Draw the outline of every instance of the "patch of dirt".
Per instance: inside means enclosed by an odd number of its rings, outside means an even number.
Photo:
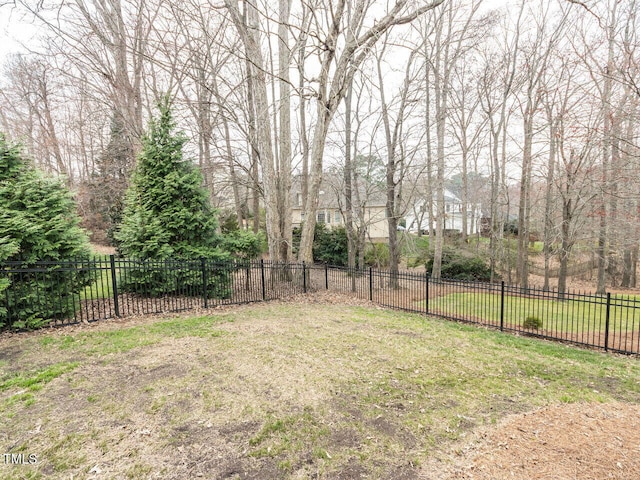
[[[5,362],[9,364],[17,360],[23,353],[21,349],[15,346],[8,345],[0,350],[0,362]]]
[[[640,406],[620,403],[595,404],[591,403],[579,403],[548,406],[539,410],[508,417],[495,428],[478,432],[473,440],[458,446],[451,454],[435,459],[424,466],[419,478],[433,480],[592,480],[609,479],[628,480],[640,478]]]
[[[250,462],[245,459],[232,459],[224,464],[219,473],[214,478],[222,480],[225,479],[234,480],[238,479],[247,480],[270,480],[283,479],[284,475],[273,459],[264,459],[254,466],[250,466]],[[201,476],[208,477],[210,471],[205,470]]]
[[[339,448],[352,448],[354,449],[359,447],[362,440],[361,436],[358,432],[353,429],[348,429],[344,428],[332,432],[330,438],[330,442],[334,447]]]
[[[219,433],[228,441],[234,441],[241,442],[254,436],[260,430],[260,423],[256,421],[249,421],[234,424],[230,424],[219,429]]]
[[[347,479],[352,480],[363,479],[368,478],[368,471],[356,458],[352,458],[340,471],[328,476],[327,475],[327,480],[343,480]]]
[[[415,480],[419,478],[418,474],[414,468],[408,465],[406,466],[399,466],[392,469],[390,473],[387,477],[387,480]]]
[[[411,449],[415,447],[417,442],[415,436],[409,432],[405,430],[400,426],[381,415],[370,421],[371,426],[381,433],[389,437],[398,439],[404,444],[407,449]]]

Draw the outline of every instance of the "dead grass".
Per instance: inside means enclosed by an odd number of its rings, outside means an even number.
[[[206,311],[206,316],[146,317],[0,337],[0,381],[9,386],[0,392],[0,441],[3,452],[38,456],[35,465],[0,465],[0,478],[105,478],[222,479],[333,478],[338,479],[497,478],[501,477],[459,476],[484,471],[473,455],[481,450],[482,440],[509,416],[563,404],[589,412],[592,404],[620,409],[638,399],[640,372],[637,360],[614,357],[385,310],[363,302],[346,306],[344,297],[326,296],[301,296],[294,302],[278,302]],[[25,384],[57,365],[73,365],[39,382],[28,402],[20,398]],[[496,456],[500,451],[494,440],[486,441]],[[626,462],[623,469],[635,468],[633,462]]]

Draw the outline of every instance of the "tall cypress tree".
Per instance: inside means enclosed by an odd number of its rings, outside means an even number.
[[[80,186],[82,193],[79,198],[85,212],[84,219],[85,223],[97,238],[115,246],[116,242],[114,236],[117,226],[121,223],[124,206],[125,193],[135,164],[135,159],[131,140],[128,136],[122,116],[114,110],[111,119],[109,143],[97,159],[95,168],[90,177],[82,182]]]
[[[119,241],[119,252],[133,259],[158,261],[168,259],[194,260],[202,258],[217,261],[225,260],[229,257],[219,247],[222,238],[216,232],[218,226],[217,213],[210,205],[208,194],[204,188],[202,175],[192,162],[183,158],[183,147],[186,141],[184,134],[176,132],[169,105],[166,99],[159,105],[160,117],[151,120],[126,197],[123,219],[115,238]],[[125,289],[152,295],[180,292],[200,294],[201,276],[191,275],[177,267],[170,271],[156,262],[148,262],[132,272],[122,284]],[[219,289],[217,296],[223,295],[228,281],[220,276],[215,283]]]
[[[0,260],[20,261],[24,267],[31,267],[38,261],[49,261],[53,262],[75,258],[87,258],[90,253],[87,235],[79,226],[80,222],[72,196],[64,184],[58,179],[51,178],[34,169],[22,155],[18,147],[7,142],[4,136],[0,133]],[[81,270],[52,265],[39,272],[27,272],[0,280],[0,287],[8,288],[0,298],[0,325],[9,324],[15,327],[28,328],[37,327],[50,319],[70,315],[75,307],[74,297],[90,280],[90,274]]]

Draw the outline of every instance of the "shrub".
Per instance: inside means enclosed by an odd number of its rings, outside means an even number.
[[[263,251],[264,240],[261,232],[257,234],[247,230],[240,230],[236,229],[231,231],[224,235],[222,244],[223,250],[229,253],[231,257],[239,261],[246,262],[257,258]]]
[[[378,268],[387,268],[390,264],[390,253],[388,244],[378,243],[373,243],[368,245],[367,245],[365,249],[364,262],[366,266]]]
[[[331,229],[326,228],[324,224],[319,224],[320,228],[316,228],[313,250],[314,261],[331,265],[340,266],[346,266],[348,263],[348,241],[345,227],[335,227]]]
[[[315,262],[338,266],[346,266],[348,263],[348,242],[345,228],[341,227],[327,228],[325,224],[317,223],[315,227],[313,247],[313,258]],[[301,228],[297,227],[293,229],[293,249],[295,253],[299,247],[301,235]]]
[[[416,267],[426,263],[430,255],[429,246],[429,237],[425,236],[415,237],[411,235],[407,235],[404,249],[406,253],[405,254],[407,258],[407,267]]]
[[[482,257],[468,253],[464,253],[451,249],[444,249],[442,256],[441,278],[470,281],[489,281],[491,277],[491,273],[490,268]],[[425,265],[427,273],[431,271],[433,267],[433,258],[429,258]]]
[[[19,251],[19,248],[16,242],[8,238],[10,237],[0,238],[0,264]],[[3,305],[2,300],[4,297],[3,293],[11,284],[10,280],[7,278],[0,277],[0,328],[4,325],[3,319],[6,317],[7,311],[6,306]]]
[[[508,236],[518,236],[519,231],[518,230],[518,222],[517,218],[512,220],[508,220],[510,221],[504,223],[503,230],[504,234]]]
[[[524,321],[523,324],[523,328],[527,329],[538,330],[542,327],[543,323],[541,319],[539,317],[535,316],[527,316]]]
[[[142,260],[161,260],[171,258],[185,260],[205,258],[207,265],[228,260],[230,256],[220,248],[223,239],[216,233],[218,225],[216,212],[210,206],[208,194],[204,188],[202,175],[192,162],[183,160],[182,148],[187,138],[181,133],[174,133],[175,126],[167,100],[159,105],[160,117],[151,121],[126,198],[122,224],[115,237],[119,240],[119,251],[129,257]],[[202,275],[187,269],[166,270],[161,268],[150,268],[151,263],[134,263],[131,270],[121,282],[121,287],[124,291],[143,292],[147,295],[155,296],[174,293],[187,293],[202,294]],[[209,283],[216,286],[215,296],[228,297],[230,279],[228,271],[211,268],[206,271],[210,277]]]
[[[237,220],[237,216],[235,210],[231,209],[225,209],[219,212],[220,231],[221,231],[223,235],[240,230],[240,227]]]
[[[87,235],[79,226],[80,220],[70,192],[60,180],[48,177],[30,166],[22,156],[18,147],[9,144],[4,136],[0,134],[0,261],[20,261],[23,268],[33,268],[37,261],[58,261],[72,258],[87,259],[90,253]],[[74,295],[81,291],[92,280],[89,272],[73,268],[62,268],[58,265],[39,268],[38,272],[25,272],[1,279],[0,286],[5,292],[0,297],[0,326],[8,325],[17,328],[36,328],[45,324],[52,318],[62,318],[73,314],[75,307]]]

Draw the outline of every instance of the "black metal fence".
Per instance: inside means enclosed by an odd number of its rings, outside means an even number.
[[[241,262],[218,262],[205,259],[188,260],[180,259],[154,260],[139,260],[116,257],[112,255],[108,257],[57,262],[6,262],[0,265],[0,279],[9,279],[9,287],[0,293],[0,323],[6,327],[22,327],[30,318],[45,315],[50,325],[60,325],[94,321],[116,317],[173,312],[231,304],[238,304],[282,298],[306,291],[302,264],[275,264],[263,261]]]
[[[562,341],[624,354],[640,355],[640,299],[630,295],[597,295],[588,293],[547,291],[533,288],[525,289],[510,285],[433,279],[424,274],[409,272],[393,273],[376,269],[352,269],[322,265],[286,264],[263,261],[220,263],[205,259],[146,261],[110,257],[79,261],[22,263],[6,262],[0,266],[0,281],[7,278],[11,284],[0,295],[0,322],[7,328],[23,326],[28,319],[40,315],[51,324],[59,325],[128,316],[180,311],[285,298],[296,294],[324,290],[343,293],[370,300],[383,306],[475,324],[518,334]],[[149,282],[136,283],[142,273],[147,278],[162,277],[158,287]]]
[[[632,295],[599,295],[583,292],[561,292],[536,288],[525,288],[498,283],[489,283],[434,279],[424,274],[401,272],[394,274],[385,270],[353,270],[329,267],[325,270],[326,280],[320,279],[312,283],[315,289],[324,287],[333,291],[349,292],[383,306],[483,326],[517,334],[565,342],[622,354],[640,355],[640,298]]]

